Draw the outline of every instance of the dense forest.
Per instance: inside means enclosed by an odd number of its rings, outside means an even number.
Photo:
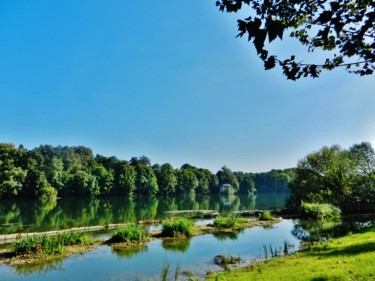
[[[214,175],[209,169],[198,168],[185,163],[180,169],[173,168],[171,164],[151,164],[150,159],[144,156],[132,158],[128,161],[119,159],[113,156],[107,157],[100,155],[94,156],[92,150],[86,147],[80,146],[75,147],[42,145],[29,151],[21,145],[17,148],[12,144],[1,143],[0,148],[0,198],[40,198],[45,199],[58,197],[79,196],[105,196],[120,195],[128,197],[152,196],[157,195],[167,196],[184,194],[188,195],[195,194],[216,194],[220,192],[220,186],[229,183],[234,193],[273,192],[288,192],[288,186],[294,175],[294,169],[275,170],[265,173],[254,173],[234,172],[225,166]]]

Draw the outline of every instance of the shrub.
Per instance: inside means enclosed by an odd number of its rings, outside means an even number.
[[[178,218],[180,219],[167,221],[163,224],[162,232],[161,235],[165,237],[174,237],[183,236],[190,237],[192,233],[193,223],[187,219],[183,218]]]
[[[144,240],[148,235],[147,231],[143,228],[138,225],[130,224],[120,229],[111,236],[113,237],[109,240],[112,242],[118,243],[125,242],[138,242]]]
[[[259,219],[265,221],[274,220],[274,216],[270,213],[272,212],[265,210],[267,211],[264,211],[260,214]]]
[[[242,227],[243,225],[246,221],[247,220],[237,215],[232,214],[228,216],[217,216],[213,222],[214,226],[221,228],[227,228],[238,227]]]
[[[308,218],[318,219],[321,220],[328,219],[332,220],[339,219],[341,215],[341,210],[338,208],[330,204],[310,203],[302,203],[301,207],[301,211],[302,215]]]

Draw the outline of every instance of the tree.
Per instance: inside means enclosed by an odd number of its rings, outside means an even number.
[[[318,151],[309,154],[299,161],[297,168],[295,172],[295,177],[290,186],[291,196],[288,203],[289,206],[299,206],[301,201],[320,203],[329,203],[339,205],[353,201],[360,201],[364,202],[375,199],[374,193],[375,189],[375,182],[372,177],[375,173],[374,166],[367,166],[367,164],[372,162],[373,149],[369,143],[361,143],[363,144],[353,146],[348,150],[343,150],[340,146],[336,145],[329,147],[324,147]],[[362,165],[366,165],[366,173],[364,173]]]
[[[248,36],[248,41],[252,41],[259,56],[263,62],[266,70],[274,68],[278,64],[282,69],[285,76],[289,79],[295,80],[300,78],[309,76],[315,78],[319,76],[322,70],[331,70],[338,67],[343,67],[348,71],[362,76],[372,74],[375,69],[375,31],[374,27],[375,15],[375,2],[371,0],[354,1],[350,0],[315,0],[311,1],[305,0],[282,1],[278,0],[218,0],[216,4],[220,11],[237,12],[242,9],[245,5],[250,6],[254,13],[247,18],[238,20],[238,37]],[[311,64],[300,61],[292,54],[288,59],[279,59],[277,55],[269,53],[265,46],[267,36],[269,44],[277,38],[282,40],[285,34],[290,31],[289,36],[295,38],[311,52],[317,49],[323,50],[330,55],[322,62]]]
[[[220,185],[225,184],[230,184],[236,193],[237,192],[239,191],[239,184],[237,179],[233,172],[228,167],[224,166],[223,166],[220,171],[218,171],[216,175],[217,175],[219,182]]]
[[[175,172],[173,168],[170,164],[166,163],[167,164],[163,164],[160,168],[160,171],[157,172],[157,166],[154,165],[154,170],[157,176],[159,189],[159,192],[164,195],[171,195],[175,193],[175,189],[177,185],[177,178]]]
[[[116,193],[120,194],[124,194],[130,197],[132,197],[136,188],[136,182],[137,174],[134,166],[131,166],[127,161],[123,161],[122,163],[118,165],[117,169],[115,171],[115,187]]]

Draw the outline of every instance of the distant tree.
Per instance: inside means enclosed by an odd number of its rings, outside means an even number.
[[[373,0],[356,1],[348,0],[333,1],[323,0],[308,1],[304,0],[287,1],[271,0],[218,0],[216,4],[220,11],[237,12],[246,6],[250,6],[249,17],[238,21],[238,38],[247,35],[249,41],[252,41],[258,54],[263,62],[266,70],[274,68],[278,64],[282,69],[285,76],[289,79],[295,80],[300,78],[309,76],[314,78],[318,77],[322,70],[331,70],[341,66],[350,72],[361,75],[372,75],[375,68],[375,31],[374,27],[375,15],[375,5]],[[298,60],[292,53],[288,59],[282,59],[268,51],[266,40],[268,36],[268,45],[277,38],[282,40],[285,34],[290,31],[289,36],[295,38],[311,52],[316,49],[320,49],[330,53],[326,60],[318,63],[307,63],[302,60]]]
[[[130,165],[127,161],[123,161],[122,163],[118,165],[115,171],[115,180],[114,178],[115,186],[115,193],[119,194],[126,195],[129,197],[133,197],[135,190],[136,192],[136,182],[137,176],[136,169],[135,167]]]
[[[177,178],[175,172],[173,168],[170,164],[166,163],[161,166],[158,175],[157,180],[158,178],[159,193],[163,195],[171,195],[175,193],[177,184],[178,183]],[[155,172],[155,167],[154,170]]]
[[[219,182],[220,186],[222,184],[230,184],[236,193],[237,192],[239,191],[239,184],[237,179],[233,172],[227,166],[223,166],[217,173],[216,175],[217,175]]]
[[[253,175],[252,175],[248,173],[238,172],[236,172],[234,173],[239,183],[239,193],[244,194],[253,194],[256,190],[253,178]]]
[[[194,171],[194,169],[191,168],[187,169],[177,170],[178,185],[177,190],[176,190],[178,194],[195,194],[195,189],[199,186],[199,182],[196,175]]]

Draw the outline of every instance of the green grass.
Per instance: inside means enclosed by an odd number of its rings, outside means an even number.
[[[308,203],[302,203],[301,208],[301,212],[304,217],[322,220],[328,219],[329,220],[336,220],[340,218],[341,214],[341,213],[340,209],[330,204]]]
[[[265,221],[274,220],[274,216],[270,213],[272,212],[265,210],[267,211],[264,211],[260,214],[259,219]]]
[[[180,219],[167,221],[163,223],[162,231],[161,236],[166,237],[176,237],[183,236],[190,237],[192,234],[193,227],[193,223],[189,220],[185,218],[178,218]]]
[[[210,277],[208,280],[244,281],[251,280],[336,280],[375,280],[375,226],[366,230],[361,233],[349,235],[341,238],[334,239],[325,243],[319,243],[303,251],[298,252],[292,255],[272,259],[268,261],[248,266],[246,268]]]
[[[13,244],[14,249],[17,254],[32,253],[37,253],[39,252],[47,254],[61,254],[64,250],[64,246],[75,245],[86,245],[91,243],[93,241],[88,237],[87,233],[81,232],[65,232],[55,236],[45,236],[47,235],[39,236],[35,236],[27,237],[16,240]]]
[[[139,242],[147,238],[148,234],[146,230],[143,228],[137,225],[130,224],[120,229],[113,234],[110,240],[110,242],[114,243],[129,242]]]
[[[234,227],[238,228],[242,228],[244,223],[247,221],[247,220],[237,215],[231,214],[232,215],[224,216],[217,216],[214,221],[213,224],[215,226],[221,228],[234,228]]]

